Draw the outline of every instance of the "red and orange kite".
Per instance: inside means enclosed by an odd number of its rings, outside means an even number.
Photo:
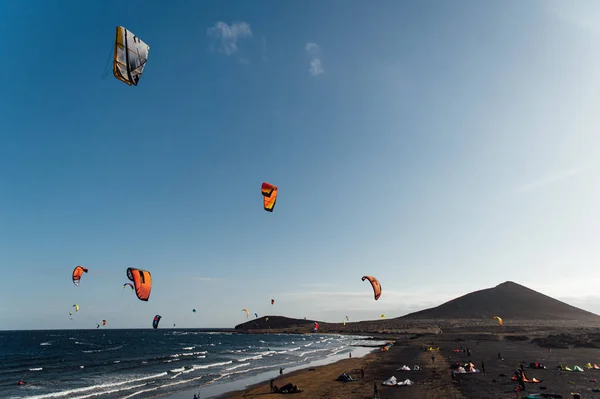
[[[263,181],[261,190],[264,198],[264,210],[269,212],[273,212],[274,206],[275,206],[278,193],[278,187]]]
[[[375,277],[371,276],[363,276],[361,281],[365,281],[365,279],[369,280],[372,286],[374,293],[374,300],[378,300],[381,295],[381,286],[379,282]]]
[[[133,281],[135,287],[135,291],[138,298],[143,301],[148,301],[151,292],[152,284],[152,280],[150,272],[145,270],[133,268],[127,268],[127,276],[129,280]]]
[[[88,269],[82,266],[76,266],[72,274],[72,280],[75,286],[79,286],[81,277],[83,273],[88,273]]]

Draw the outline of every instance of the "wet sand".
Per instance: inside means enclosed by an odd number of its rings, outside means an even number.
[[[269,386],[268,381],[279,376],[279,369],[275,367],[270,371],[266,372],[249,377],[239,379],[232,381],[221,381],[217,383],[205,386],[200,391],[200,397],[204,399],[221,397],[223,394],[227,394],[241,390],[246,390],[250,387],[257,386],[266,382],[267,390]],[[348,353],[340,354],[313,361],[307,364],[291,367],[284,370],[283,376],[285,377],[302,370],[307,371],[310,369],[332,364],[347,359]],[[352,351],[353,360],[357,360],[371,353],[378,348],[359,347],[355,347]],[[192,399],[194,394],[198,394],[199,389],[193,389],[176,393],[168,396],[169,399]]]

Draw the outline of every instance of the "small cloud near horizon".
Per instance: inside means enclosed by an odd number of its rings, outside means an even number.
[[[229,25],[221,21],[217,21],[212,27],[207,28],[207,35],[218,42],[218,51],[226,55],[232,55],[238,51],[238,42],[240,39],[252,37],[252,32],[249,24],[245,22],[233,23]]]
[[[195,277],[189,277],[189,279],[199,281],[212,282],[217,281],[221,281],[224,279],[220,278],[204,277],[199,277],[193,276]]]
[[[334,285],[335,284],[327,283],[303,283],[305,284],[300,284],[300,286],[310,288],[320,288],[333,287]]]
[[[579,167],[575,168],[569,169],[553,175],[549,175],[527,183],[523,184],[518,187],[519,191],[530,191],[568,178],[582,173],[586,171],[587,167]]]
[[[307,306],[320,303],[328,303],[329,311],[336,312],[358,312],[366,315],[374,312],[379,314],[388,312],[397,313],[405,314],[439,305],[451,299],[444,296],[433,296],[429,293],[402,291],[386,291],[379,300],[375,301],[371,290],[362,291],[323,291],[318,289],[314,290],[283,292],[277,293],[277,297],[281,299],[286,299],[294,301],[302,299],[303,303]]]
[[[310,42],[306,44],[305,49],[307,54],[310,58],[309,65],[310,63],[309,69],[308,69],[311,76],[315,76],[326,73],[325,72],[320,56],[321,54],[321,50],[320,46],[315,43]]]

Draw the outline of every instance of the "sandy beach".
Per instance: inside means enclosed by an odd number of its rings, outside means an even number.
[[[280,376],[275,379],[274,384],[279,387],[289,383],[298,386],[303,392],[294,394],[294,398],[328,399],[373,398],[375,382],[381,398],[436,398],[443,394],[445,398],[462,398],[461,394],[451,386],[450,374],[445,372],[450,365],[440,356],[432,363],[430,353],[422,351],[417,344],[409,346],[394,346],[388,351],[378,350],[361,358],[349,358],[327,365],[298,371]],[[220,399],[257,398],[263,398],[267,396],[279,397],[283,394],[270,394],[270,383],[267,381],[236,392],[232,392],[221,396]],[[408,378],[415,382],[415,385],[402,387],[385,387],[381,383],[393,375],[403,380]],[[394,370],[404,364],[410,365],[419,364],[423,367],[420,371],[398,372]],[[355,381],[345,382],[337,381],[338,376],[343,373],[349,374]],[[360,372],[364,366],[364,379]]]
[[[238,381],[238,388],[223,385],[214,387],[217,391],[204,390],[201,398],[217,397],[223,399],[280,397],[284,394],[270,393],[270,378],[278,388],[289,383],[298,387],[303,392],[294,394],[293,398],[330,399],[372,399],[374,395],[374,382],[382,399],[407,398],[415,399],[516,398],[514,390],[518,384],[510,378],[520,364],[524,364],[527,377],[539,379],[542,383],[526,383],[526,391],[522,393],[521,398],[534,393],[561,395],[556,397],[571,398],[571,392],[579,392],[583,398],[600,397],[600,393],[593,392],[593,388],[600,388],[600,370],[586,369],[586,363],[600,363],[600,349],[592,348],[550,349],[538,346],[528,340],[516,341],[501,335],[461,334],[410,340],[404,337],[388,351],[377,350],[362,357],[345,358],[334,363],[297,370],[286,370],[281,377],[277,371],[256,376],[253,383],[246,381],[244,386]],[[450,364],[456,362],[464,363],[470,361],[474,363],[480,373],[456,375],[456,381],[452,380]],[[414,385],[388,387],[381,384],[393,375],[398,381],[411,380]],[[584,372],[560,371],[558,365],[580,366]],[[337,381],[337,376],[345,372],[357,381],[344,382]],[[418,371],[397,371],[404,365],[421,367]],[[535,362],[545,365],[547,369],[529,369],[529,364]],[[176,399],[192,398],[193,392],[184,396],[180,394],[171,398]],[[469,348],[471,357],[462,352],[454,353],[461,348]],[[441,347],[439,351],[423,350],[430,345]],[[225,389],[239,389],[232,392],[223,393]],[[360,370],[364,367],[364,378]],[[499,352],[503,360],[498,359]]]

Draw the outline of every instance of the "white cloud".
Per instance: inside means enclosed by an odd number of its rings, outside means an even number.
[[[235,23],[228,25],[220,20],[214,26],[207,28],[207,35],[218,41],[219,45],[218,50],[227,55],[233,55],[238,49],[238,40],[240,39],[252,37],[252,32],[249,24],[245,22]]]
[[[203,277],[189,277],[189,279],[199,281],[212,282],[217,281],[221,281],[224,279],[219,278]]]
[[[307,43],[305,47],[306,52],[310,59],[309,63],[310,67],[308,68],[309,72],[312,76],[316,76],[325,73],[325,71],[322,65],[321,58],[320,59],[321,53],[320,45],[319,47],[316,43]]]
[[[305,284],[301,284],[299,285],[305,287],[310,288],[320,288],[333,287],[334,285],[330,283],[307,283]]]
[[[600,34],[600,29],[597,22],[600,17],[600,4],[595,0],[572,2],[568,2],[553,0],[545,3],[547,10],[565,21],[585,30],[598,34]]]
[[[596,295],[574,295],[572,294],[568,296],[562,296],[555,298],[568,304],[593,313],[600,314],[600,296]]]
[[[300,304],[308,308],[317,309],[324,303],[328,303],[326,313],[353,312],[355,321],[363,316],[368,317],[376,313],[390,313],[389,317],[397,317],[414,311],[436,306],[450,299],[445,296],[432,295],[428,292],[394,291],[388,290],[383,293],[379,300],[375,301],[371,289],[357,291],[311,290],[276,293],[276,295],[280,300]],[[316,311],[316,316],[323,312]]]
[[[546,176],[531,182],[521,185],[519,188],[520,191],[528,191],[548,185],[568,178],[572,176],[580,174],[586,171],[587,167],[579,167],[577,168],[569,169],[553,175]]]

